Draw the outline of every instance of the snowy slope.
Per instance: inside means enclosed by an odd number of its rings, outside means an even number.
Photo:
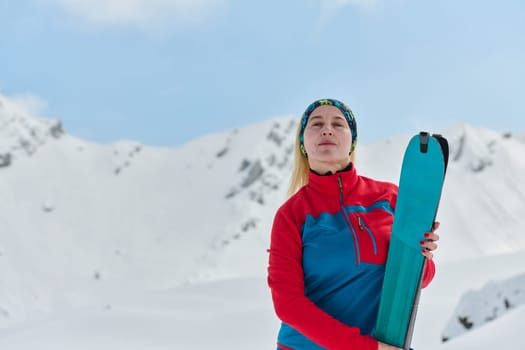
[[[504,313],[493,321],[467,332],[460,336],[453,337],[449,334],[450,323],[455,319],[460,302],[467,293],[475,292],[484,296],[483,304],[472,303],[469,307],[469,315],[485,308],[484,302],[495,305],[501,300],[497,296],[493,300],[489,294],[484,292],[483,288],[490,282],[509,280],[525,272],[525,250],[520,252],[445,263],[438,263],[436,276],[431,285],[422,291],[419,309],[417,318],[413,343],[417,348],[426,348],[439,349],[442,345],[443,338],[451,338],[444,345],[454,344],[464,336],[474,332],[483,332],[489,324],[503,322],[511,313]],[[515,337],[521,337],[522,324],[516,324],[513,328]],[[508,288],[504,283],[499,285],[506,289]],[[479,342],[480,346],[485,344]]]
[[[269,190],[275,191],[270,172],[258,173],[261,166],[269,164],[280,165],[265,156],[264,147],[279,147],[275,121],[269,121],[260,125],[202,138],[177,149],[155,149],[128,140],[106,145],[93,144],[65,134],[39,143],[38,150],[29,156],[21,157],[0,169],[4,181],[0,182],[0,206],[2,230],[0,234],[0,251],[2,262],[0,266],[0,310],[0,324],[7,325],[21,321],[31,312],[51,310],[56,299],[67,293],[89,291],[97,283],[126,285],[130,288],[154,288],[175,286],[199,279],[220,278],[221,274],[210,276],[207,268],[214,265],[226,246],[257,229],[258,222],[252,211],[252,202],[258,207]],[[263,263],[268,234],[259,229],[255,241],[260,247],[258,263],[261,268],[257,271],[248,263],[244,269],[233,270],[232,275],[260,275],[264,273]],[[3,149],[11,153],[20,138],[11,136],[13,127],[2,129]],[[0,111],[0,125],[12,125],[10,121],[19,114],[3,107]],[[38,124],[39,119],[31,120],[27,123]]]
[[[511,311],[525,303],[525,273],[503,280],[491,281],[480,289],[470,290],[465,293],[461,298],[446,326],[443,332],[442,338],[447,341],[453,338],[476,329],[503,316],[507,313]]]
[[[519,350],[525,348],[525,342],[522,335],[523,329],[523,321],[525,318],[525,306],[522,306],[509,312],[504,318],[498,320],[498,322],[492,322],[488,324],[483,328],[477,329],[465,335],[443,345],[435,349],[450,350],[478,349],[483,350],[495,349],[504,346],[505,349]]]
[[[73,304],[63,303],[52,313],[42,315],[27,322],[0,332],[0,347],[13,350],[48,349],[56,350],[83,349],[121,350],[170,349],[200,350],[215,349],[219,350],[246,349],[262,350],[275,347],[275,338],[279,325],[273,313],[269,295],[264,278],[243,278],[213,282],[207,282],[158,291],[126,292],[113,288],[98,292],[97,299],[85,300],[76,300]],[[413,343],[414,349],[447,350],[469,349],[492,350],[503,341],[507,350],[523,350],[522,326],[525,315],[523,306],[511,310],[506,315],[468,333],[442,344],[439,337],[440,327],[453,308],[448,301],[463,287],[469,288],[469,280],[475,285],[482,279],[477,262],[457,262],[442,268],[451,280],[441,279],[424,292],[416,329],[416,338]],[[518,256],[502,256],[489,258],[490,263],[480,267],[488,267],[489,275],[506,269],[507,263],[525,260],[525,252]],[[451,282],[462,282],[457,289]]]
[[[0,325],[3,329],[0,346],[24,349],[25,333],[50,344],[72,332],[71,342],[83,343],[86,336],[110,341],[108,333],[82,333],[82,322],[104,325],[125,335],[141,325],[154,332],[154,324],[173,323],[183,330],[178,336],[166,334],[168,344],[193,333],[186,330],[184,321],[193,320],[192,327],[212,328],[210,318],[224,319],[229,309],[217,306],[225,302],[241,314],[235,320],[235,327],[249,335],[253,333],[250,324],[265,330],[262,337],[272,345],[276,325],[264,281],[270,227],[275,209],[284,201],[290,173],[296,122],[292,117],[277,118],[252,126],[203,137],[175,149],[149,147],[132,141],[121,141],[104,145],[87,142],[64,133],[59,122],[33,116],[9,100],[0,96],[0,164],[11,153],[11,161],[0,168],[0,226]],[[480,288],[490,281],[513,277],[525,271],[525,237],[521,232],[525,219],[525,167],[523,138],[461,124],[441,131],[451,142],[451,158],[438,219],[442,222],[440,248],[437,254],[438,274],[434,283],[423,295],[415,343],[437,345],[462,295],[472,288]],[[397,183],[403,150],[409,139],[407,135],[392,137],[380,143],[358,145],[357,169],[361,174]],[[161,293],[179,295],[197,282],[201,282],[193,304],[183,298],[178,301],[168,300],[161,307],[150,304]],[[218,340],[230,345],[231,336],[221,337],[223,327],[234,327],[228,322],[217,329]],[[130,307],[138,323],[121,324]],[[243,304],[244,289],[253,300],[254,305]],[[211,300],[215,311],[208,314],[206,303]],[[107,308],[117,315],[107,320]],[[216,296],[220,282],[225,293]],[[223,301],[231,296],[240,303]],[[128,303],[119,308],[114,300]]]
[[[93,303],[89,306],[76,305],[70,308],[63,308],[34,320],[0,333],[0,345],[1,349],[20,350],[38,349],[61,350],[76,350],[99,349],[104,350],[191,349],[266,349],[274,347],[274,338],[278,327],[263,279],[242,279],[201,284],[160,291],[112,295],[111,292],[102,298],[105,303]]]

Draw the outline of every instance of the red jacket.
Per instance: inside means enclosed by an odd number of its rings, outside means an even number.
[[[344,350],[342,349],[376,350],[379,343],[371,336],[375,325],[380,296],[398,186],[357,175],[354,167],[348,171],[322,177],[310,171],[309,182],[279,208],[274,219],[271,238],[268,274],[268,282],[271,289],[275,310],[282,323],[277,341],[283,349],[305,350],[316,349]],[[423,286],[429,285],[435,271],[434,262],[429,261],[424,275]]]

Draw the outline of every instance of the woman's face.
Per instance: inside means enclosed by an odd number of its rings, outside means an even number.
[[[342,169],[348,165],[350,160],[350,152],[352,140],[352,135],[347,120],[341,111],[336,107],[328,105],[318,106],[311,114],[304,131],[304,146],[307,153],[310,168],[320,173],[325,173],[329,171],[335,172]]]

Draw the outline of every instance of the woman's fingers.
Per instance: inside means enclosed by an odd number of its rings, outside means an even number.
[[[434,222],[432,227],[432,231],[424,234],[424,240],[420,242],[421,247],[423,248],[422,250],[422,254],[429,259],[433,259],[433,253],[431,252],[436,250],[438,246],[436,242],[440,239],[439,235],[434,232],[439,228],[440,224],[440,222],[435,221],[437,222]]]
[[[424,234],[424,237],[426,241],[435,242],[439,240],[440,236],[437,234],[433,232],[429,232]]]
[[[422,255],[423,255],[428,259],[430,260],[433,259],[433,253],[431,251],[424,249],[422,251]]]
[[[437,249],[437,244],[434,242],[436,241],[426,240],[425,241],[421,241],[420,244],[422,247],[429,251],[432,251]]]

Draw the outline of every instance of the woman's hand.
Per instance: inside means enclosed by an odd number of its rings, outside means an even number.
[[[400,348],[393,346],[380,342],[378,342],[378,350],[402,350],[404,349]]]
[[[424,234],[425,240],[421,241],[420,244],[423,248],[422,253],[426,258],[431,259],[433,258],[433,254],[432,252],[436,250],[438,246],[436,242],[439,240],[439,235],[434,232],[439,228],[440,224],[441,223],[436,221],[433,225],[432,230],[431,232],[428,232]]]

